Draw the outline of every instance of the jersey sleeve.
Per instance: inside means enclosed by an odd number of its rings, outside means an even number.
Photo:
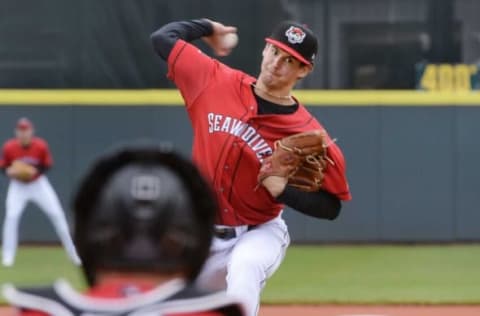
[[[227,315],[225,313],[215,312],[193,312],[189,313],[171,314],[167,314],[164,316],[223,316]]]
[[[2,150],[0,158],[0,168],[3,169],[7,168],[11,163],[12,162],[9,156],[9,155],[6,144],[2,148]]]
[[[16,315],[25,316],[48,316],[48,314],[41,312],[30,310],[22,309],[21,311],[20,309]]]
[[[46,142],[42,142],[43,152],[43,154],[41,160],[41,167],[47,169],[51,167],[53,163],[53,159],[48,145]]]
[[[168,78],[172,80],[180,91],[186,103],[187,107],[192,105],[196,99],[209,84],[213,77],[215,70],[219,63],[215,60],[206,55],[199,49],[193,45],[182,40],[178,40],[172,50],[168,58]]]
[[[335,143],[331,143],[327,148],[327,155],[330,161],[327,166],[328,166],[325,172],[324,185],[325,190],[337,196],[341,200],[347,201],[352,199],[346,175],[346,169],[345,160],[343,154],[340,149]]]

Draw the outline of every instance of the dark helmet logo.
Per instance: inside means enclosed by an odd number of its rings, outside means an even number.
[[[137,200],[146,201],[152,201],[158,199],[160,195],[161,191],[161,182],[159,178],[155,176],[147,175],[142,175],[133,178],[131,184],[131,189],[130,191],[133,198]]]
[[[306,36],[306,34],[301,28],[294,26],[290,26],[285,33],[286,36],[291,44],[301,44]]]

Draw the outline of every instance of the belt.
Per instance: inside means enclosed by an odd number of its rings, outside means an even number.
[[[215,237],[216,237],[223,240],[228,240],[233,239],[240,236],[243,232],[249,231],[255,228],[257,226],[255,225],[251,225],[249,226],[232,227],[222,226],[215,226],[214,229],[214,233]]]

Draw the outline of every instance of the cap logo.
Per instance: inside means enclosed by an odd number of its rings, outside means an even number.
[[[290,26],[285,33],[286,36],[288,40],[291,44],[301,44],[306,36],[306,34],[301,28],[294,26]]]

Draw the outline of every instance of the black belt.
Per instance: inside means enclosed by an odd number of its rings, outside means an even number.
[[[214,230],[214,235],[218,238],[225,240],[229,240],[237,237],[236,230],[233,228],[224,227],[220,228],[215,227]]]
[[[225,240],[229,240],[237,237],[236,230],[232,227],[215,227],[214,229],[214,233],[215,237]],[[249,231],[256,227],[256,225],[251,225],[250,227],[249,225],[247,231]]]

